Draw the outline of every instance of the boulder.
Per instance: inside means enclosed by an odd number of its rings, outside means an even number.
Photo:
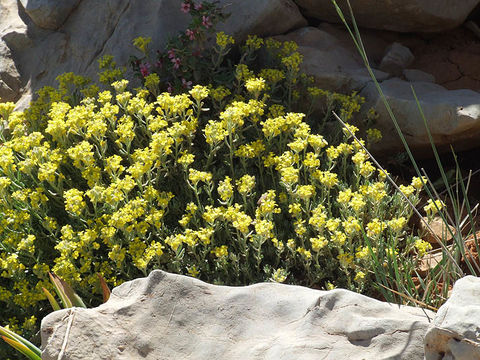
[[[401,32],[440,32],[455,28],[462,24],[475,7],[479,4],[480,0],[464,0],[460,1],[454,0],[398,0],[382,1],[360,0],[350,0],[357,24],[362,27]],[[295,0],[306,16],[328,22],[341,22],[331,0]],[[336,0],[348,19],[349,13],[346,0]]]
[[[384,56],[381,61],[379,68],[380,70],[396,76],[400,76],[403,72],[403,70],[413,63],[414,59],[414,56],[408,47],[404,46],[396,41],[388,47]]]
[[[436,146],[442,151],[449,151],[451,144],[459,151],[476,145],[480,135],[480,93],[469,90],[448,90],[439,85],[427,82],[409,82],[396,78],[382,81],[380,85],[384,94],[409,145],[416,155],[425,157],[431,155],[429,138],[412,91],[413,86]],[[403,146],[392,121],[374,84],[370,82],[359,94],[367,99],[363,108],[365,112],[371,107],[375,109],[379,116],[375,127],[382,131],[383,139],[372,148],[374,152],[386,154],[404,150]]]
[[[78,4],[80,0],[20,0],[26,12],[35,24],[41,28],[55,30],[59,28],[65,21],[72,11]]]
[[[27,28],[20,16],[17,5],[17,1],[13,0],[1,0],[0,3],[0,102],[15,101],[19,98],[22,85],[21,77],[16,63],[14,59],[14,53],[29,46],[30,42],[27,33]]]
[[[472,276],[466,276],[455,283],[451,295],[447,301],[439,310],[425,337],[425,360],[449,359],[460,360],[471,360],[480,359],[480,279]]]
[[[248,34],[255,34],[261,36],[272,36],[286,33],[291,30],[307,26],[307,21],[301,14],[298,7],[293,0],[245,0],[241,1],[221,0],[220,2],[224,7],[226,12],[231,14],[224,24],[218,28],[235,37],[239,41],[245,40]]]
[[[349,92],[363,88],[371,79],[366,69],[360,56],[352,48],[345,44],[343,36],[339,36],[336,32],[328,29],[312,27],[306,27],[275,38],[281,41],[295,41],[299,46],[298,50],[303,56],[303,63],[301,66],[301,70],[310,76],[314,77],[317,86],[323,89],[340,92]],[[375,71],[375,74],[379,80],[384,80],[390,76],[382,71]]]
[[[404,69],[402,73],[406,80],[410,82],[430,82],[435,83],[435,76],[433,75],[417,69]]]
[[[385,303],[345,290],[320,291],[302,287],[271,283],[256,284],[244,287],[231,287],[210,285],[196,279],[154,270],[148,277],[127,282],[114,289],[109,300],[97,308],[90,309],[76,308],[54,312],[43,319],[41,328],[42,338],[42,360],[58,359],[63,347],[63,360],[90,359],[94,353],[96,359],[269,359],[336,359],[423,359],[423,337],[433,313],[416,308],[406,307]]]

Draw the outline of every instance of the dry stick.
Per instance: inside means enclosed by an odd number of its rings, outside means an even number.
[[[400,189],[389,175],[373,156],[361,142],[353,133],[341,118],[333,111],[332,112],[334,116],[349,133],[362,148],[379,169],[381,170],[389,181],[395,188],[398,192],[399,191],[413,210],[425,225],[430,232],[431,232],[435,239],[441,247],[447,254],[447,255],[452,262],[458,269],[460,271],[460,275],[464,276],[465,274],[455,260],[441,240],[434,232],[428,223],[422,216],[413,204],[408,198]]]
[[[378,284],[382,287],[400,296],[417,304],[436,312],[439,309],[420,301],[415,299],[409,296],[392,289],[382,284]]]
[[[57,358],[57,360],[61,360],[62,359],[67,345],[71,327],[72,325],[75,314],[75,308],[71,308],[69,312],[69,322],[68,322],[65,334],[64,339],[61,350]]]

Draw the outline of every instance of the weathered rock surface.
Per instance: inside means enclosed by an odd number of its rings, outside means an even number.
[[[479,0],[398,0],[382,1],[360,0],[350,0],[354,15],[359,26],[369,28],[402,32],[437,32],[452,29],[462,24],[475,7],[479,4]],[[340,22],[340,19],[333,5],[331,0],[296,0],[297,4],[302,8],[307,16],[329,22]],[[346,0],[337,0],[345,15],[350,16]]]
[[[423,336],[429,325],[429,319],[433,314],[418,308],[402,307],[385,303],[345,290],[320,291],[301,287],[270,283],[258,284],[246,287],[231,287],[210,285],[193,278],[154,271],[147,278],[139,279],[126,283],[114,289],[108,302],[94,309],[79,309],[56,311],[42,320],[42,360],[57,359],[67,335],[63,360],[84,359],[283,359],[423,359]]]
[[[26,12],[35,24],[41,28],[55,30],[59,28],[65,21],[80,0],[64,0],[60,1],[56,0],[20,0]]]
[[[29,45],[29,40],[27,36],[27,27],[22,20],[19,14],[16,0],[2,0],[0,3],[0,101],[16,101],[19,97],[22,84],[18,67],[13,58],[14,52],[23,49]]]
[[[450,145],[454,145],[456,150],[465,149],[474,145],[480,136],[480,93],[469,90],[448,90],[436,84],[424,82],[411,83],[397,78],[381,81],[381,88],[399,124],[407,141],[413,150],[419,155],[429,155],[423,151],[430,148],[429,138],[412,91],[412,85],[417,96],[436,146],[444,150],[448,150]],[[367,99],[364,109],[374,108],[379,114],[378,122],[375,126],[381,130],[383,135],[382,141],[374,146],[377,152],[386,151],[391,152],[404,150],[402,145],[381,98],[374,84],[370,83],[359,94]]]
[[[190,20],[189,16],[180,11],[182,0],[148,0],[137,2],[126,0],[68,0],[23,0],[19,2],[12,0],[0,0],[0,35],[4,42],[0,42],[0,101],[18,100],[21,95],[27,95],[34,92],[44,85],[54,85],[56,76],[65,72],[71,72],[95,78],[98,70],[97,59],[106,54],[113,55],[118,64],[127,64],[130,55],[136,54],[140,55],[131,43],[134,38],[140,36],[148,36],[152,38],[151,49],[161,49],[169,37],[186,28]],[[306,24],[293,0],[249,0],[238,2],[223,0],[219,4],[225,6],[225,11],[233,14],[223,26],[223,30],[239,38],[243,38],[248,34],[266,35],[281,34]],[[48,28],[53,30],[45,30],[40,27]]]
[[[480,278],[468,276],[457,281],[454,286],[451,296],[447,301],[439,310],[434,320],[425,337],[425,360],[431,360],[451,359],[458,360],[471,360],[480,359]]]
[[[412,82],[419,82],[417,81],[424,82],[430,82],[435,83],[435,78],[433,75],[420,70],[414,69],[404,69],[402,73],[406,80]]]
[[[363,88],[371,79],[359,55],[352,49],[344,45],[344,40],[328,27],[325,27],[321,29],[313,27],[306,27],[282,36],[275,37],[279,40],[284,41],[295,41],[299,46],[298,51],[304,56],[301,70],[307,74],[314,77],[317,85],[323,89],[334,91],[350,91]],[[379,71],[375,71],[375,74],[379,80],[383,80],[389,77],[389,74]]]
[[[414,60],[414,56],[411,52],[409,48],[397,42],[395,42],[387,48],[385,55],[382,59],[379,68],[380,70],[396,76],[400,76],[407,67],[412,64]]]

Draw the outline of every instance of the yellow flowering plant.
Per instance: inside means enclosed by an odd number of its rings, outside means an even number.
[[[241,47],[240,62],[229,68],[231,81],[221,84],[215,74],[203,85],[192,84],[192,88],[183,92],[164,92],[155,78],[141,89],[130,90],[127,80],[119,79],[111,60],[106,59],[114,81],[104,90],[72,75],[68,75],[74,86],[39,91],[39,98],[24,112],[13,111],[12,104],[0,104],[3,143],[0,149],[0,303],[13,330],[21,330],[20,321],[44,315],[45,294],[40,289],[49,288],[48,273],[52,271],[75,287],[87,306],[98,304],[102,288],[98,285],[97,273],[112,287],[157,269],[186,274],[214,283],[238,285],[270,280],[325,288],[340,286],[370,294],[375,290],[370,269],[375,254],[382,254],[386,260],[401,257],[407,272],[416,260],[415,254],[425,250],[410,233],[407,223],[412,213],[399,193],[390,186],[363,150],[348,133],[323,134],[317,132],[330,117],[312,115],[311,106],[319,97],[330,98],[329,105],[349,119],[359,110],[362,100],[357,94],[347,96],[314,89],[310,80],[299,72],[301,58],[294,43],[249,37],[245,46]],[[416,180],[411,186],[410,201],[417,204],[421,187]],[[268,68],[262,68],[253,61],[259,51],[265,51]],[[219,46],[225,48],[232,44],[221,35]],[[316,93],[304,104],[299,94]],[[137,41],[137,45],[147,48],[148,42]]]

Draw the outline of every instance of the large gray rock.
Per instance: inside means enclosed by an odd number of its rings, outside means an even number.
[[[162,49],[168,38],[187,28],[190,18],[180,10],[182,0],[147,0],[141,1],[119,0],[68,0],[21,0],[0,0],[0,36],[3,29],[9,29],[10,42],[5,45],[8,49],[2,50],[0,43],[0,93],[7,91],[10,95],[2,97],[2,101],[18,99],[19,95],[25,95],[20,103],[26,104],[25,98],[43,86],[55,84],[55,79],[60,73],[71,72],[95,78],[98,71],[97,59],[107,54],[113,55],[118,64],[127,65],[130,55],[142,55],[132,46],[132,40],[139,36],[152,37],[151,50]],[[219,5],[225,6],[225,11],[232,13],[222,28],[225,32],[236,35],[237,40],[245,38],[247,34],[268,35],[284,33],[306,24],[293,0],[248,0],[237,2],[222,0]],[[11,66],[18,70],[20,82],[15,90],[1,74],[5,73],[12,74]],[[25,43],[24,38],[15,37],[11,24],[14,19],[16,26],[28,30],[30,43]],[[39,26],[54,29],[60,25],[60,30],[43,30]],[[127,78],[132,78],[132,74],[127,72]]]
[[[396,76],[400,76],[407,67],[412,64],[415,58],[409,48],[397,42],[393,42],[387,49],[384,57],[383,57],[379,66],[379,69],[383,71]]]
[[[468,276],[457,281],[454,286],[450,297],[447,301],[439,310],[434,320],[425,337],[425,360],[475,360],[480,359],[480,278]]]
[[[410,147],[419,155],[430,155],[425,150],[430,148],[429,138],[412,91],[413,86],[436,146],[441,150],[449,151],[450,145],[454,145],[456,150],[461,150],[476,146],[480,137],[480,93],[469,90],[447,90],[441,86],[427,82],[408,82],[397,78],[381,81],[380,86]],[[365,111],[372,107],[376,110],[379,116],[378,121],[375,127],[381,130],[383,135],[383,140],[374,146],[374,150],[379,153],[395,152],[404,150],[403,146],[374,83],[370,83],[359,94],[367,99],[363,107]]]
[[[193,278],[154,271],[146,278],[134,280],[115,288],[108,302],[94,309],[77,309],[57,311],[42,320],[42,360],[57,359],[63,346],[63,360],[84,359],[256,359],[328,359],[333,360],[350,359],[423,359],[423,336],[428,327],[430,313],[417,308],[401,307],[385,303],[345,290],[320,291],[297,286],[266,283],[243,287],[231,287],[210,285]]]
[[[27,27],[22,20],[19,14],[16,0],[1,0],[0,3],[0,102],[15,101],[19,98],[22,85],[20,74],[14,59],[13,53],[29,46],[30,42],[27,35]]]
[[[402,32],[439,32],[454,28],[462,24],[475,7],[479,4],[480,0],[387,0],[383,1],[361,0],[350,0],[356,21],[362,27]],[[333,5],[331,0],[296,0],[297,4],[304,9],[305,14],[314,18],[330,22],[340,22],[340,19]],[[337,0],[345,15],[349,17],[349,11],[345,0]]]
[[[300,69],[307,74],[314,77],[317,85],[321,88],[327,90],[348,92],[363,88],[371,79],[366,69],[360,56],[352,49],[344,44],[344,39],[331,29],[327,27],[322,28],[306,27],[276,38],[282,41],[295,41],[299,46],[298,50],[303,56],[303,63]],[[384,80],[390,75],[380,71],[375,71],[375,74],[379,80]]]
[[[59,28],[65,21],[80,0],[20,0],[26,12],[35,24],[41,28],[55,30]]]

